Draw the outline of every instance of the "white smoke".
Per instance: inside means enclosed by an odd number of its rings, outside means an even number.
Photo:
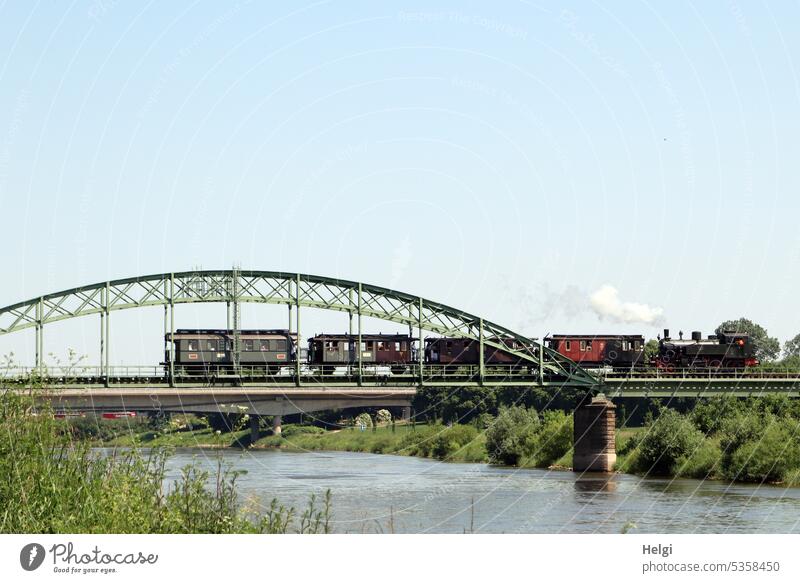
[[[663,309],[659,307],[652,307],[646,304],[630,302],[624,302],[620,299],[618,289],[608,284],[604,284],[590,296],[590,305],[594,312],[602,319],[608,318],[615,322],[628,323],[642,323],[656,325],[663,321]]]

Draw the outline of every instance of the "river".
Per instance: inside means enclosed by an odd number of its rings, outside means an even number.
[[[628,475],[597,475],[581,477],[572,472],[492,467],[484,464],[456,464],[412,457],[341,452],[298,453],[275,450],[215,450],[177,449],[168,462],[169,476],[177,476],[179,468],[194,461],[214,473],[220,458],[228,468],[246,471],[237,481],[240,495],[267,505],[274,496],[286,506],[305,507],[312,492],[321,497],[329,487],[332,493],[333,530],[339,533],[466,533],[619,533],[625,530],[632,533],[800,533],[800,489],[681,479],[645,479]]]

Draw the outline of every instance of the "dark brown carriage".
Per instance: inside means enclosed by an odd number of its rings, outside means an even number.
[[[234,335],[232,330],[206,329],[178,329],[170,340],[169,333],[165,337],[168,343],[171,339],[175,356],[174,362],[176,367],[191,374],[196,373],[214,372],[233,368],[233,347]],[[240,345],[239,360],[241,367],[258,368],[266,368],[294,362],[296,352],[295,348],[296,336],[287,330],[240,330],[239,335]],[[165,356],[165,363],[169,363],[169,352]]]
[[[407,364],[412,362],[412,344],[414,340],[411,336],[400,334],[361,334],[361,363],[366,364]],[[314,364],[350,365],[359,363],[357,347],[358,341],[358,335],[352,334],[320,334],[309,339],[309,363]]]

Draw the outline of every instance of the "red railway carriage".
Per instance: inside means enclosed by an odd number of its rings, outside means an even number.
[[[645,365],[644,358],[644,337],[640,335],[603,335],[599,334],[587,335],[556,334],[544,338],[545,345],[585,367],[598,367],[609,366],[615,368],[627,368]]]

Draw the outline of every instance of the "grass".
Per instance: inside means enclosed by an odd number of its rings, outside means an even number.
[[[0,499],[0,533],[301,533],[330,531],[331,503],[330,492],[322,502],[312,498],[307,508],[300,512],[284,507],[274,498],[266,511],[239,499],[236,487],[237,474],[219,464],[216,474],[192,465],[185,466],[177,479],[167,482],[165,466],[168,453],[162,448],[149,448],[146,453],[137,447],[114,450],[108,455],[97,452],[86,438],[76,438],[65,422],[53,418],[51,411],[34,407],[33,398],[0,389]]]

